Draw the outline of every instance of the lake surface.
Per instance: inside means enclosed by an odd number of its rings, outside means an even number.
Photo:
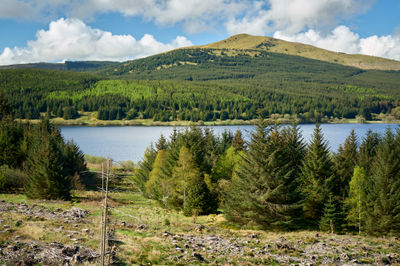
[[[142,126],[97,127],[79,126],[70,126],[68,127],[60,127],[62,133],[65,138],[73,141],[79,145],[82,151],[86,154],[113,158],[114,160],[121,161],[131,160],[136,162],[142,159],[145,149],[152,143],[156,143],[162,133],[166,138],[172,133],[174,127],[164,126],[152,126],[148,127]],[[375,132],[382,133],[389,127],[395,129],[399,126],[392,124],[322,124],[321,126],[325,139],[328,141],[330,148],[335,153],[341,143],[342,145],[352,129],[354,129],[359,139],[365,136],[366,132],[370,129]],[[253,126],[245,125],[247,126],[210,126],[214,133],[219,135],[226,130],[228,130],[234,133],[237,129],[241,129],[245,139],[248,139],[249,133],[254,130]],[[304,140],[308,142],[316,125],[310,124],[305,124],[300,126]],[[175,127],[182,130],[185,127]]]

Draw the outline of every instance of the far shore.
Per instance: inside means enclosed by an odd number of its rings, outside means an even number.
[[[188,121],[169,121],[165,122],[159,121],[154,121],[151,119],[118,120],[100,120],[93,118],[87,119],[87,117],[82,117],[77,119],[65,120],[62,118],[53,118],[49,120],[54,124],[60,126],[131,126],[223,126],[246,125],[253,125],[257,123],[257,119],[249,120],[234,120],[200,121],[196,122]],[[388,121],[382,120],[360,121],[356,119],[339,119],[335,118],[320,122],[323,124],[385,124],[383,123],[392,124],[400,124],[400,120],[392,120]],[[282,124],[290,124],[294,120],[282,118],[274,119],[269,118],[265,120],[271,124],[275,123]],[[39,122],[41,120],[35,119],[36,120],[21,119],[17,119],[23,123],[30,123],[34,124]],[[316,122],[303,122],[298,119],[297,123],[306,124],[313,124]]]

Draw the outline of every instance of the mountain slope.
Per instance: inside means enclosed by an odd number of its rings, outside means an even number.
[[[218,42],[195,47],[196,48],[223,49],[254,50],[260,50],[272,52],[299,56],[339,64],[365,69],[392,70],[400,70],[400,61],[393,60],[377,57],[355,54],[357,55],[334,52],[301,43],[289,42],[269,37],[255,36],[244,34],[239,34]]]

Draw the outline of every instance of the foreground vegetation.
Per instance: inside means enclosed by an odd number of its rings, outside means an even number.
[[[139,192],[110,192],[110,228],[113,233],[110,249],[116,254],[109,260],[119,265],[144,264],[243,264],[247,263],[254,264],[283,265],[304,263],[323,264],[347,264],[351,263],[370,264],[393,264],[400,263],[398,251],[400,247],[398,241],[392,237],[378,237],[346,235],[336,235],[313,231],[275,232],[237,229],[228,224],[221,214],[204,216],[186,217],[180,212],[163,209],[155,201],[144,198]],[[81,250],[88,249],[99,256],[100,234],[101,192],[87,191],[73,191],[73,202],[31,200],[22,195],[8,194],[0,194],[0,198],[6,202],[0,202],[0,223],[2,231],[0,235],[0,263],[4,263],[6,258],[10,258],[9,254],[18,254],[20,257],[7,261],[13,265],[23,261],[34,261],[35,256],[29,257],[29,249],[33,242],[36,247],[36,254],[40,254],[40,248],[55,242],[63,244],[65,252],[59,259],[71,259],[71,264],[75,264],[73,258],[77,246]],[[52,218],[45,216],[48,210],[60,215],[72,208],[89,211],[88,215],[77,221],[65,219]],[[41,214],[24,212],[23,204],[30,210],[42,210]],[[85,261],[86,265],[99,265],[98,257],[89,262]],[[4,209],[7,204],[11,209]],[[52,258],[49,252],[47,258]]]

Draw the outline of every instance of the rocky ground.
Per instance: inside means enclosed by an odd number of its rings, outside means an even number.
[[[254,230],[239,230],[227,228],[222,215],[191,218],[185,217],[180,213],[161,209],[153,202],[131,193],[116,193],[111,195],[114,205],[110,210],[109,251],[111,262],[119,265],[142,264],[177,264],[181,265],[196,264],[252,265],[254,264],[271,265],[400,265],[400,243],[398,238],[392,237],[377,238],[362,236],[329,234],[318,232],[301,232],[279,233]],[[0,200],[0,265],[99,265],[99,222],[101,210],[97,195],[91,196],[84,195],[86,200],[78,203],[32,201],[19,196],[18,200],[8,195],[6,200]]]

